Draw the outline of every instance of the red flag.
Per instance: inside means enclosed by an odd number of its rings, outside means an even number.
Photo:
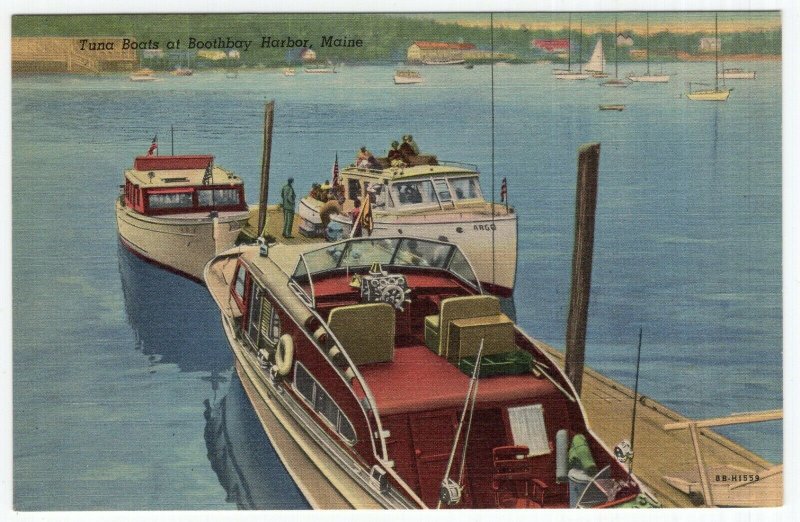
[[[154,151],[156,151],[158,147],[157,140],[157,135],[155,135],[149,148],[147,154],[148,156],[153,155]]]
[[[331,186],[335,187],[338,183],[339,170],[338,161],[338,152],[337,152],[335,157],[335,161],[332,169],[332,173]]]
[[[508,197],[507,182],[505,176],[502,180],[500,194],[501,202],[506,202]]]

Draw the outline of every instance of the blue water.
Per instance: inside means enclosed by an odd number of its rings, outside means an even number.
[[[295,176],[298,191],[329,176],[335,152],[346,165],[361,144],[380,154],[395,139],[410,131],[424,151],[479,165],[485,193],[491,190],[491,79],[489,66],[425,68],[423,85],[396,87],[391,82],[393,67],[343,67],[338,74],[285,77],[276,72],[248,71],[231,80],[215,72],[145,84],[130,83],[124,75],[99,77],[45,76],[13,78],[14,499],[17,509],[163,509],[292,508],[307,507],[265,439],[236,378],[214,304],[202,287],[139,261],[118,247],[112,208],[124,170],[158,132],[161,153],[170,153],[169,126],[175,126],[175,153],[214,153],[217,162],[243,176],[251,202],[258,193],[264,100],[276,99],[271,201],[286,177]],[[570,277],[577,146],[594,140],[602,143],[595,253],[587,344],[587,363],[632,386],[638,328],[644,328],[640,391],[693,418],[781,407],[781,120],[780,63],[743,64],[758,71],[757,81],[738,81],[728,103],[694,103],[680,96],[689,80],[710,78],[709,64],[669,64],[668,70],[677,74],[669,84],[610,89],[588,82],[556,82],[543,65],[495,66],[495,165],[497,193],[503,176],[508,178],[510,198],[519,211],[519,270],[515,296],[518,321],[531,335],[563,347]],[[773,461],[782,461],[781,422],[725,429],[724,434]],[[597,111],[600,103],[626,103],[622,113]]]

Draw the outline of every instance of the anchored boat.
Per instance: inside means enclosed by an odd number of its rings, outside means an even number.
[[[122,244],[138,256],[197,281],[202,281],[203,268],[211,258],[234,245],[240,230],[249,217],[242,180],[233,173],[215,165],[211,155],[148,156],[137,157],[132,168],[124,172],[125,183],[116,202],[116,217],[118,232]]]
[[[689,92],[685,95],[689,100],[696,101],[727,101],[733,88],[720,88],[719,83],[720,76],[719,71],[719,44],[715,44],[715,64],[714,89],[706,89],[692,90],[692,83],[689,83]],[[719,43],[718,22],[718,15],[715,13],[715,40]],[[722,77],[723,81],[727,77],[723,75]]]
[[[394,83],[400,85],[411,84],[415,84],[422,83],[423,79],[419,72],[414,70],[397,70],[394,75]]]
[[[269,439],[302,493],[314,508],[483,508],[644,507],[656,504],[588,428],[580,399],[558,366],[500,310],[499,298],[485,294],[468,258],[455,244],[412,237],[353,238],[329,244],[239,246],[214,258],[205,269],[206,285],[221,310],[222,321],[241,381]]]
[[[352,236],[356,201],[370,197],[373,227],[371,233],[372,237],[407,235],[449,241],[458,245],[473,263],[482,285],[491,292],[505,297],[511,295],[516,275],[517,240],[517,216],[512,207],[486,201],[483,195],[476,166],[463,163],[441,161],[430,155],[420,155],[406,158],[417,165],[391,167],[387,158],[378,158],[372,168],[350,166],[343,169],[339,177],[338,200],[312,193],[301,199],[298,213],[301,219],[300,231],[307,236],[333,236],[327,232],[331,228],[336,228],[341,236]]]

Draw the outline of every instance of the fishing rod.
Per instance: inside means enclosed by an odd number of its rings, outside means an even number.
[[[640,364],[642,341],[642,327],[640,327],[638,342],[635,377],[634,396],[634,401],[632,415],[631,435],[630,439],[631,455],[629,462],[628,473],[630,479],[633,467],[633,453],[635,438],[636,416],[637,405],[639,401],[638,398],[638,389],[640,368]]]

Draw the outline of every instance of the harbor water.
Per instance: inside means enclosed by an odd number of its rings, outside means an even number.
[[[147,83],[131,83],[126,76],[22,76],[13,78],[13,301],[14,504],[20,510],[308,508],[269,444],[238,381],[214,303],[202,286],[140,261],[118,245],[113,210],[124,170],[146,151],[157,133],[160,154],[171,153],[170,126],[174,126],[174,153],[213,153],[216,162],[244,178],[251,203],[258,195],[264,102],[276,99],[270,201],[277,202],[281,185],[292,175],[299,197],[314,183],[329,179],[335,154],[344,167],[363,144],[378,156],[404,134],[411,133],[424,152],[478,165],[486,197],[507,178],[509,198],[519,214],[519,253],[515,301],[518,322],[530,335],[563,347],[570,281],[577,148],[585,142],[601,142],[600,177],[586,363],[626,385],[633,386],[638,329],[644,328],[639,391],[693,419],[782,407],[781,256],[781,62],[734,64],[757,72],[757,80],[728,81],[735,88],[725,104],[687,101],[686,82],[713,78],[712,63],[665,64],[674,75],[668,84],[633,84],[623,89],[600,87],[601,80],[557,81],[547,65],[451,67],[422,67],[423,84],[395,87],[392,66],[343,66],[334,74],[283,75],[278,71],[204,72]],[[782,422],[723,428],[720,432],[771,461],[782,461]],[[598,110],[598,104],[625,104],[623,112]]]

